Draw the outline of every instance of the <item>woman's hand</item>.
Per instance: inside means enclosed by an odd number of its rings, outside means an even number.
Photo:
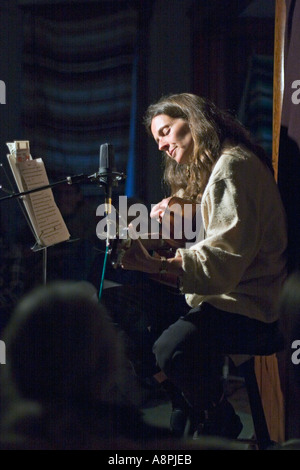
[[[160,266],[160,260],[152,257],[143,245],[139,238],[138,240],[133,240],[129,249],[127,249],[122,258],[121,267],[128,270],[135,270],[144,272],[149,273],[158,273]]]
[[[150,218],[154,218],[160,222],[161,222],[163,216],[165,212],[171,198],[172,197],[169,197],[164,199],[152,207],[150,214]]]
[[[152,257],[143,245],[140,239],[132,241],[130,248],[126,250],[122,258],[121,265],[123,269],[140,271],[151,274],[156,274],[160,272],[161,265],[161,261],[160,257]],[[178,257],[168,259],[168,272],[175,274],[177,276],[183,276],[182,260],[181,256],[176,256]]]

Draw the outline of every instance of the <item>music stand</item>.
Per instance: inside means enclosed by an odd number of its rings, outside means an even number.
[[[7,196],[0,198],[0,202],[7,200],[17,199],[23,214],[36,241],[33,247],[31,248],[34,253],[43,250],[43,284],[46,284],[47,280],[47,248],[57,245],[56,244],[44,246],[40,244],[30,219],[24,206],[21,202],[22,198],[30,194],[44,190],[53,188],[53,187],[64,183],[71,184],[77,184],[86,181],[96,183],[100,187],[105,187],[105,194],[111,201],[112,191],[112,186],[117,185],[117,183],[127,177],[122,173],[113,171],[96,173],[89,176],[80,174],[82,175],[69,176],[62,180],[33,189],[17,193],[15,192],[11,181],[3,165],[0,163],[0,168],[2,169],[11,189],[7,191],[0,183],[0,189],[10,194],[7,195]],[[106,265],[106,263],[109,250],[109,241],[107,238],[106,247],[105,258],[102,273],[99,295],[99,300],[101,297]],[[77,240],[77,239],[64,240],[69,243]]]

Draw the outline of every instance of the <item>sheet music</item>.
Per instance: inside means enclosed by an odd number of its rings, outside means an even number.
[[[55,202],[51,188],[29,194],[36,221],[38,237],[41,241],[43,245],[47,246],[64,241],[70,238],[70,235],[59,210]],[[17,165],[24,181],[24,185],[25,191],[35,189],[49,184],[48,179],[42,159],[38,158],[17,163]]]
[[[70,238],[70,234],[66,226],[62,216],[55,202],[51,187],[22,197],[27,213],[38,243],[45,247],[68,240]],[[42,158],[33,159],[29,153],[29,141],[15,141],[17,142],[7,144],[11,153],[7,157],[17,185],[20,192],[30,190],[49,185],[49,182]]]

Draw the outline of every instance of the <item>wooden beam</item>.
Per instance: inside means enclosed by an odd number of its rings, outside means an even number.
[[[281,122],[281,115],[284,86],[284,41],[286,17],[286,9],[285,0],[276,0],[275,13],[274,51],[273,85],[273,128],[272,151],[272,160],[276,182],[278,175],[278,164],[279,142]]]

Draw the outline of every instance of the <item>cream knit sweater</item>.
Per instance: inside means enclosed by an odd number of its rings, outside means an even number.
[[[266,322],[274,322],[278,317],[278,299],[286,274],[287,227],[285,213],[276,183],[272,174],[257,157],[244,148],[237,147],[224,151],[216,163],[202,198],[201,211],[206,237],[189,248],[178,249],[176,254],[182,256],[183,261],[182,292],[186,295],[187,304],[194,308],[205,301],[222,310],[243,315]]]

